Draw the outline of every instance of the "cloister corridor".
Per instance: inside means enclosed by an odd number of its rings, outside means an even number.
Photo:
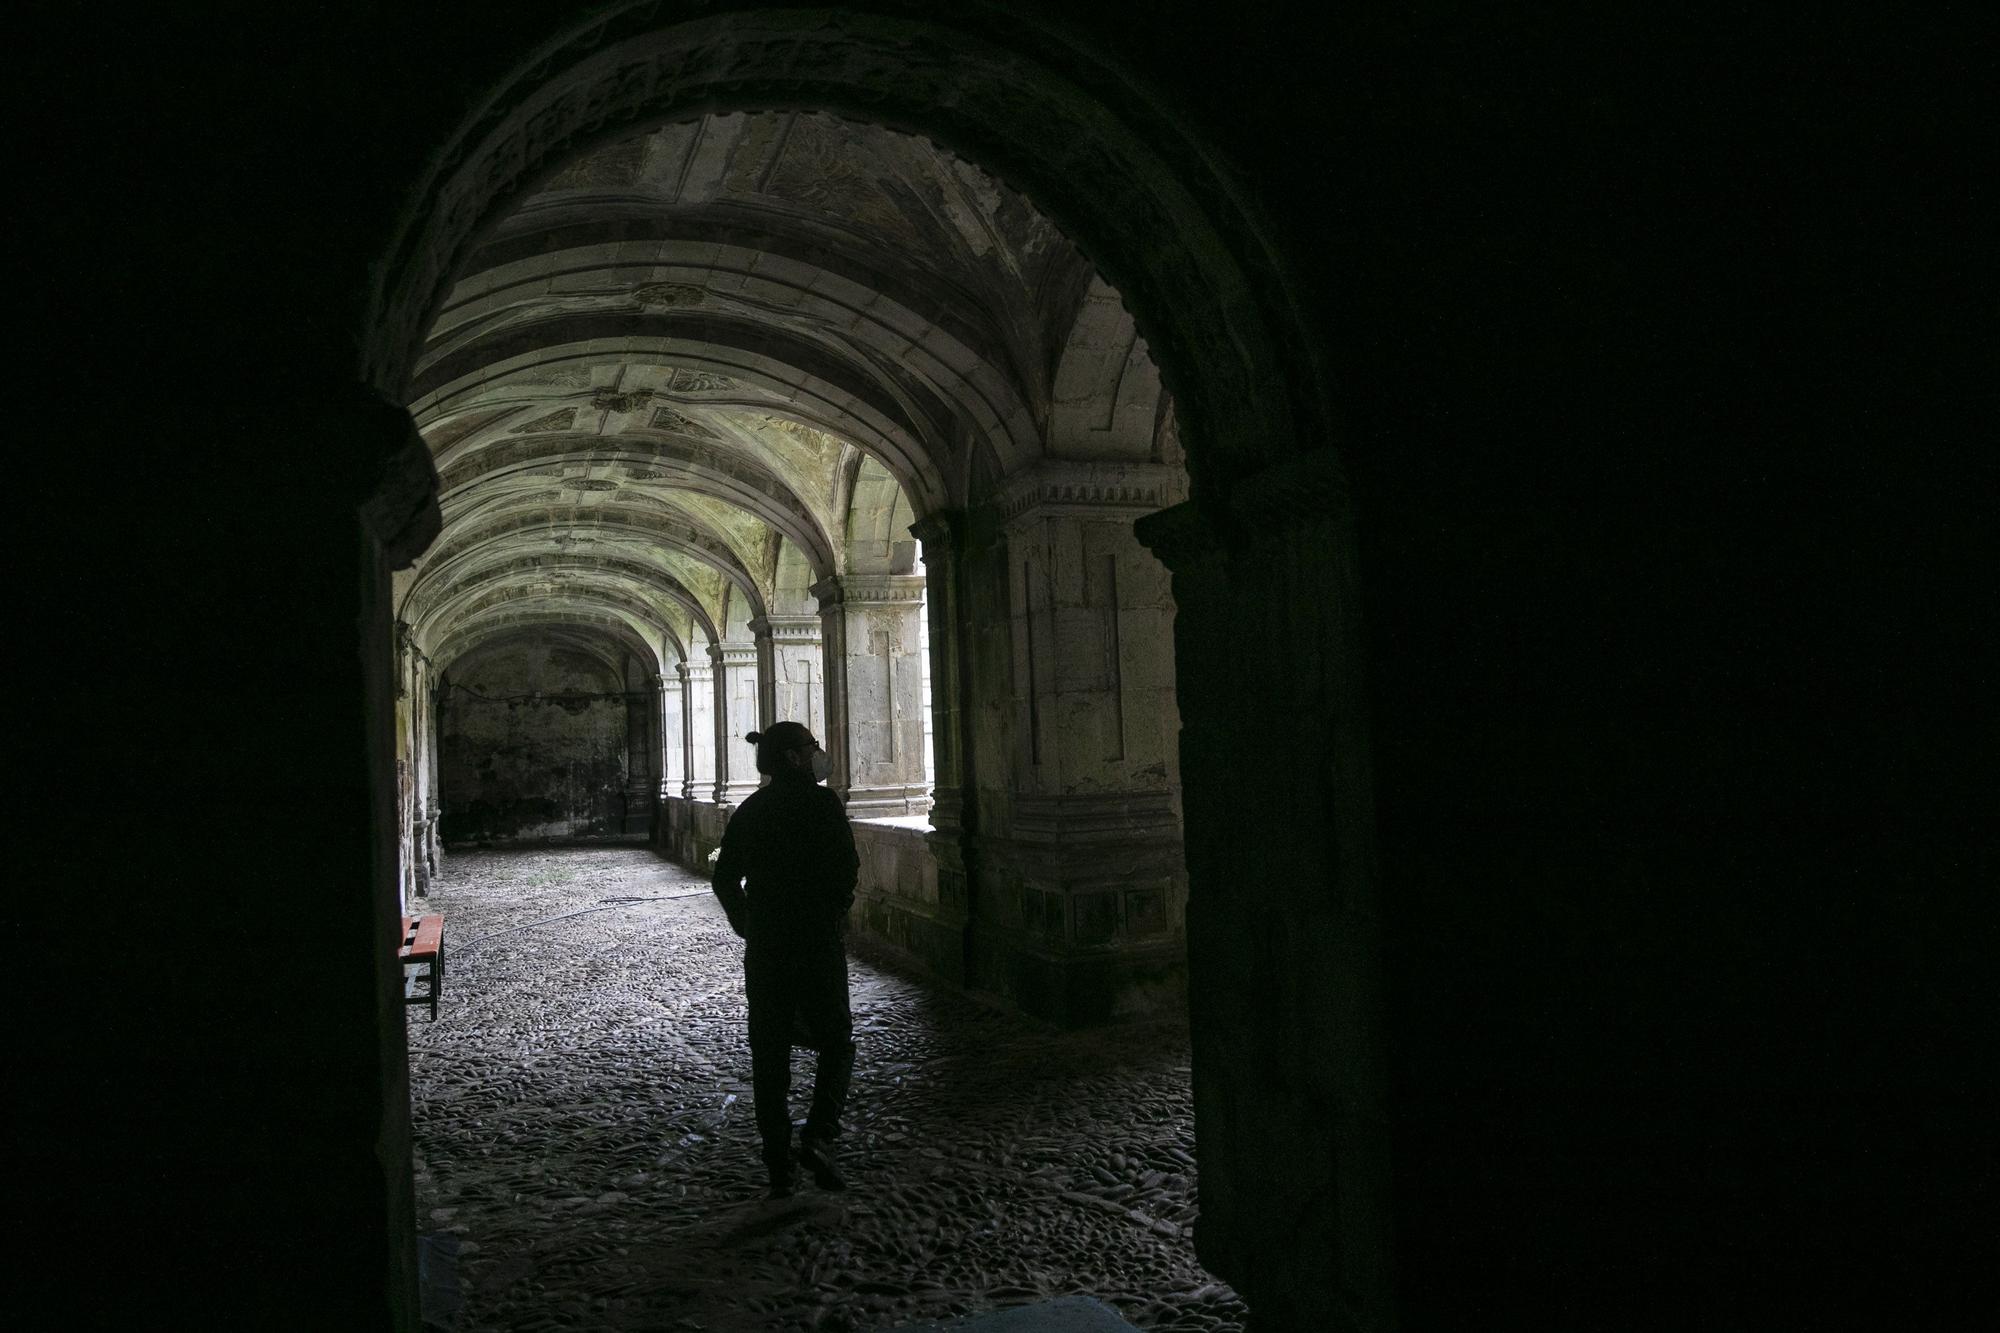
[[[751,1118],[740,945],[703,880],[641,847],[466,851],[446,858],[427,905],[450,921],[447,982],[437,1022],[412,1009],[410,1043],[419,1227],[433,1256],[455,1253],[457,1300],[432,1289],[427,1314],[455,1330],[882,1329],[1079,1293],[1099,1298],[1143,1329],[1224,1330],[1242,1327],[1241,1302],[1196,1263],[1189,1228],[1194,1212],[1188,1037],[1184,1015],[1067,1033],[960,993],[915,981],[858,957],[850,961],[858,1059],[842,1148],[849,1189],[767,1201]],[[808,1053],[794,1052],[799,1084],[809,1077]]]

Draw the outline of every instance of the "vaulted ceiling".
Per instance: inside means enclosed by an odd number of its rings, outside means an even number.
[[[811,584],[832,574],[909,571],[916,552],[908,524],[938,508],[976,503],[999,481],[1046,457],[1177,462],[1169,405],[1129,315],[1084,257],[1020,195],[924,139],[810,113],[712,115],[619,141],[573,162],[522,202],[487,235],[431,327],[410,404],[441,473],[444,532],[412,570],[398,577],[399,614],[434,661],[522,626],[599,627],[639,635],[665,664],[718,637],[740,638],[750,617],[812,611]]]

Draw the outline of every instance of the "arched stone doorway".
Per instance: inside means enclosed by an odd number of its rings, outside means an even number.
[[[514,200],[586,150],[701,112],[742,108],[828,110],[929,137],[1031,194],[1124,296],[1173,396],[1194,487],[1192,499],[1146,520],[1141,536],[1173,572],[1190,899],[1188,922],[1203,1216],[1197,1242],[1205,1263],[1235,1283],[1270,1327],[1390,1325],[1386,1144],[1366,748],[1357,701],[1360,682],[1349,515],[1338,467],[1327,449],[1332,413],[1312,349],[1286,299],[1283,270],[1248,203],[1165,111],[1103,59],[1041,32],[976,14],[950,24],[870,13],[747,9],[664,27],[641,5],[615,13],[540,50],[443,152],[383,264],[363,354],[364,375],[382,394],[408,398],[420,342],[466,257]],[[372,511],[388,563],[406,564],[436,532],[436,476],[419,439]],[[1236,804],[1253,789],[1284,837],[1243,842]],[[1267,729],[1249,722],[1281,721],[1285,751],[1314,758],[1306,773],[1275,771]],[[1028,503],[1060,500],[1063,482]],[[1287,661],[1258,645],[1291,644]]]

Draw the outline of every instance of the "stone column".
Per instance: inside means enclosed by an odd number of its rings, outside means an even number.
[[[968,879],[973,865],[969,838],[976,830],[976,813],[967,798],[964,767],[966,711],[961,704],[965,677],[961,664],[967,641],[963,627],[962,554],[966,519],[962,511],[941,510],[920,520],[909,529],[922,544],[926,584],[925,604],[928,626],[934,770],[930,815],[933,831],[929,838],[938,867],[941,913],[962,927],[968,910]]]
[[[856,817],[919,814],[929,809],[929,794],[924,772],[920,617],[923,613],[925,577],[916,575],[864,574],[825,580],[811,590],[820,601],[827,667],[829,733],[842,742],[838,750],[831,740],[823,741],[832,757],[835,781],[844,780],[849,815]],[[839,680],[836,690],[835,658],[839,658]]]
[[[625,694],[627,739],[627,770],[623,832],[628,835],[650,833],[656,814],[655,804],[659,780],[655,770],[659,746],[656,729],[657,676],[648,673],[644,690],[628,687]]]
[[[414,640],[412,626],[399,620],[395,627],[396,642],[395,761],[398,834],[399,891],[407,912],[410,900],[423,894],[428,885],[418,874],[419,850],[422,844],[421,807],[417,790],[417,744],[421,690],[417,683],[421,655]]]
[[[768,698],[760,706],[762,724],[785,720],[801,722],[825,744],[825,710],[822,688],[824,677],[821,616],[811,614],[761,616],[749,623],[757,638],[760,654],[760,687],[767,687]]]
[[[714,798],[718,804],[737,804],[759,786],[752,747],[742,738],[759,725],[758,649],[755,642],[724,642],[710,645],[715,691],[714,731],[717,755]]]
[[[660,721],[661,750],[659,795],[662,800],[681,795],[686,776],[686,757],[684,723],[685,688],[680,673],[680,663],[675,668],[654,678],[658,696],[657,710]]]
[[[712,799],[716,775],[715,704],[712,669],[709,662],[690,659],[678,667],[684,695],[683,724],[683,744],[686,757],[682,795],[688,801]]]
[[[831,770],[826,785],[846,803],[851,785],[849,754],[846,658],[846,613],[841,601],[840,584],[838,578],[830,578],[812,586],[811,591],[818,600],[822,642],[824,730],[817,735],[830,760]]]
[[[418,897],[427,896],[429,885],[436,871],[435,855],[437,800],[434,755],[435,709],[435,690],[429,661],[419,653],[412,682],[411,701],[412,732],[410,742],[413,776],[412,811],[413,820],[412,847],[415,892]]]

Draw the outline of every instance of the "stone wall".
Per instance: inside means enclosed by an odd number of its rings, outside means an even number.
[[[685,867],[705,875],[710,869],[708,857],[720,844],[730,809],[708,800],[669,796],[663,800],[655,845],[663,853]]]
[[[939,978],[957,984],[964,983],[967,928],[963,902],[950,901],[941,893],[938,860],[932,845],[933,834],[917,819],[892,822],[858,820],[852,825],[860,862],[852,927],[863,936],[889,946]]]
[[[530,642],[509,644],[455,664],[447,674],[439,711],[439,752],[442,835],[447,842],[510,842],[625,837],[628,819],[628,704],[619,673],[605,662],[572,649]]]

